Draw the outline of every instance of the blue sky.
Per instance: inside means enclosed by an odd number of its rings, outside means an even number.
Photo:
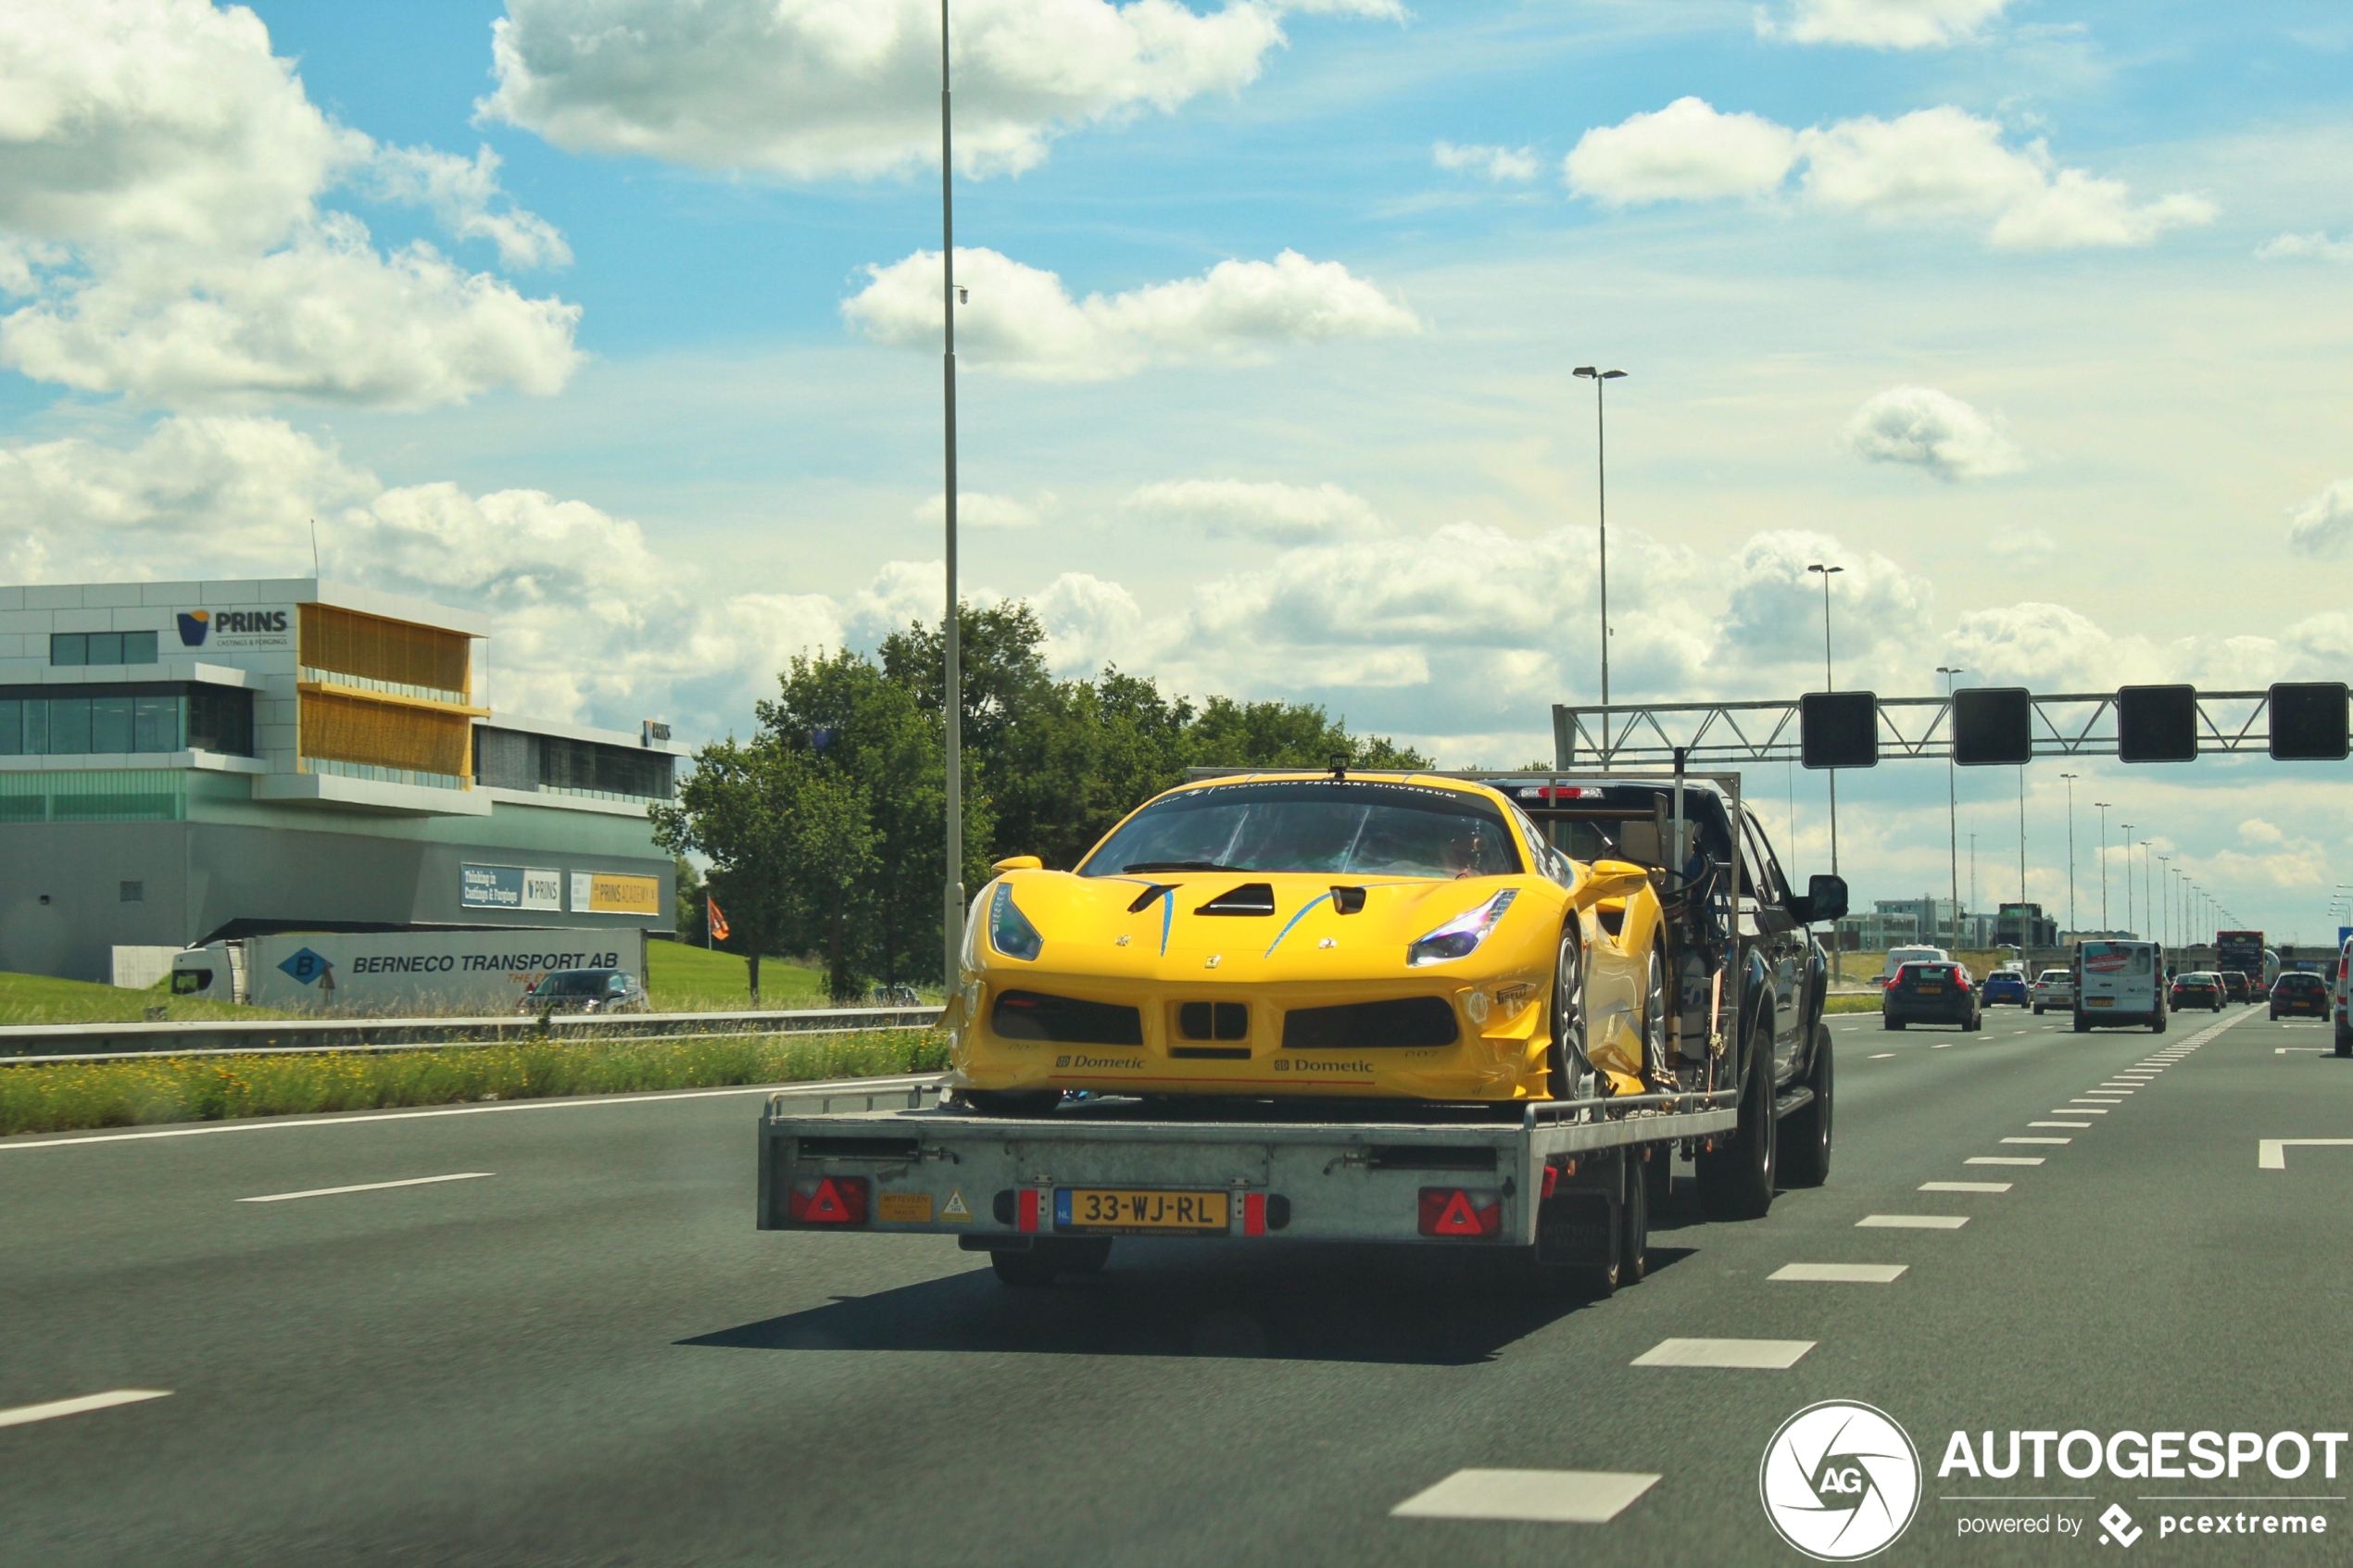
[[[1544,751],[1550,704],[1595,689],[1592,404],[1570,365],[1617,363],[1609,434],[1614,686],[1621,698],[1783,696],[1818,682],[1819,598],[1805,563],[1838,559],[1842,680],[1923,695],[1939,663],[2047,691],[2176,678],[2221,688],[2346,676],[2353,626],[2342,607],[2353,515],[2349,407],[2353,19],[2341,6],[1889,0],[1491,5],[960,0],[960,119],[985,162],[958,182],[958,234],[974,290],[963,375],[966,585],[1037,604],[1071,672],[1113,660],[1185,691],[1311,699],[1456,763],[1516,764]],[[0,75],[22,102],[78,105],[0,140],[1,563],[16,580],[295,570],[318,517],[332,571],[491,613],[497,702],[611,724],[661,714],[694,735],[737,728],[783,659],[937,612],[938,372],[925,265],[939,238],[924,5],[714,0],[695,14],[739,30],[714,50],[656,0],[257,4],[245,15],[193,0],[54,1],[0,21]],[[2131,799],[2246,918],[2316,934],[2353,839],[2334,770],[2105,767],[2077,797]],[[1842,859],[1868,898],[1946,879],[1942,779],[1892,768],[1843,790]],[[2065,897],[2063,785],[2031,772],[2031,890]],[[1963,778],[1982,861],[2016,862],[2014,780]],[[1826,860],[1819,780],[1798,779],[1793,861]],[[2079,901],[2094,815],[2079,809]]]

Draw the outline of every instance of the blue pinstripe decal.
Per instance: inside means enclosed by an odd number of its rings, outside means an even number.
[[[1302,908],[1281,930],[1264,956],[1270,957],[1281,941],[1304,915],[1319,904],[1329,900],[1332,896],[1328,892],[1312,900]]]

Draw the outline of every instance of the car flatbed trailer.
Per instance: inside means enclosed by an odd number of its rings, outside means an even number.
[[[964,1250],[986,1251],[1010,1284],[1045,1284],[1059,1273],[1100,1270],[1117,1237],[1270,1239],[1517,1251],[1531,1269],[1604,1291],[1641,1276],[1652,1199],[1661,1194],[1677,1148],[1692,1152],[1737,1127],[1739,1091],[1489,1106],[1410,1102],[1254,1101],[1162,1103],[1121,1097],[1073,1100],[1050,1117],[1029,1120],[973,1113],[941,1102],[941,1085],[860,1097],[862,1107],[781,1092],[770,1098],[760,1127],[759,1228],[957,1236]]]
[[[1025,1119],[958,1106],[944,1083],[817,1097],[780,1090],[767,1101],[759,1131],[758,1227],[763,1229],[957,1236],[964,1250],[988,1252],[1000,1280],[1028,1286],[1102,1268],[1119,1236],[1402,1245],[1513,1254],[1535,1279],[1604,1295],[1644,1274],[1650,1210],[1666,1196],[1675,1154],[1740,1164],[1787,1119],[1814,1107],[1819,1147],[1800,1185],[1819,1183],[1829,1161],[1828,1035],[1819,1022],[1822,961],[1815,950],[1805,993],[1790,1021],[1804,1047],[1775,1074],[1771,983],[1755,942],[1762,909],[1751,868],[1730,874],[1748,847],[1738,775],[1562,770],[1453,773],[1502,786],[1553,835],[1561,824],[1647,822],[1653,866],[1671,865],[1686,846],[1686,788],[1716,789],[1729,829],[1708,901],[1722,935],[1714,975],[1685,972],[1669,1027],[1679,1053],[1708,1066],[1702,1085],[1665,1093],[1586,1099],[1463,1103],[1378,1098],[1070,1096],[1049,1115]],[[1759,1217],[1770,1200],[1779,1161],[1760,1162],[1744,1206],[1735,1195],[1728,1217]],[[1648,793],[1642,804],[1616,807],[1592,799],[1603,784]]]

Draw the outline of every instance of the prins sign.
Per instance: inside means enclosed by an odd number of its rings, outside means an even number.
[[[176,612],[176,622],[180,643],[184,649],[234,652],[291,647],[296,617],[292,608],[204,608]]]

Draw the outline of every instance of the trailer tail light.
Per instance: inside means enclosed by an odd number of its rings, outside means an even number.
[[[1501,1195],[1498,1191],[1438,1187],[1419,1188],[1419,1234],[1428,1236],[1473,1239],[1499,1236],[1502,1228]]]
[[[794,1181],[787,1193],[790,1223],[797,1225],[864,1225],[868,1215],[870,1183],[865,1177],[833,1175]]]
[[[1044,1205],[1042,1193],[1034,1188],[1021,1190],[1016,1194],[1017,1214],[1017,1230],[1026,1233],[1034,1233],[1041,1230],[1041,1215]]]

